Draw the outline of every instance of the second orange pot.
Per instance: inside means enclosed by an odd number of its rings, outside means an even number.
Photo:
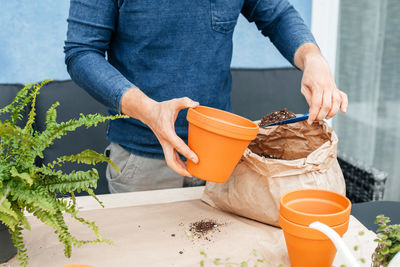
[[[347,231],[350,216],[351,202],[345,196],[331,191],[318,189],[302,189],[289,192],[280,198],[279,223],[284,233],[287,248],[292,267],[330,267],[336,254],[336,248],[330,239],[324,234],[308,226],[312,223],[318,221],[327,225],[337,232],[341,237]]]
[[[307,226],[311,223],[317,221],[321,222],[329,226],[333,226],[341,224],[349,219],[351,208],[351,201],[346,197],[333,191],[318,189],[301,189],[299,190],[291,191],[282,196],[280,200],[280,208],[279,213],[285,218],[297,224]]]
[[[187,166],[189,173],[198,178],[213,182],[221,183],[227,181],[251,140],[254,140],[258,132],[258,125],[247,119],[229,112],[209,107],[199,106],[197,108],[188,110],[187,119],[189,122],[189,128],[188,145],[191,149],[199,158],[197,165],[188,159]]]
[[[279,223],[284,233],[285,240],[291,264],[292,267],[331,267],[336,254],[336,248],[330,239],[322,233],[309,227],[293,223],[284,218],[280,214],[279,219]],[[348,229],[349,220],[348,220],[342,224],[332,227],[341,237]]]

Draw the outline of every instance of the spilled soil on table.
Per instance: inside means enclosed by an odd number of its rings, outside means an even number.
[[[213,233],[217,232],[221,232],[221,228],[226,224],[217,222],[215,219],[202,219],[191,223],[189,223],[188,227],[187,236],[192,239],[194,240],[199,239],[208,241],[212,242]]]

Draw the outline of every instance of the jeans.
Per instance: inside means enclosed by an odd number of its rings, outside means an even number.
[[[140,191],[152,190],[183,187],[204,185],[205,181],[195,178],[185,177],[173,171],[166,163],[164,159],[142,157],[138,155],[130,153],[116,143],[112,142],[105,150],[105,154],[117,165],[121,172],[122,173],[118,173],[109,165],[107,166],[106,175],[108,182],[109,191],[112,193],[118,193]]]

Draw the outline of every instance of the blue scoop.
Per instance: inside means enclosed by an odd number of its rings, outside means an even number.
[[[264,125],[260,125],[259,127],[266,127],[278,125],[288,124],[297,122],[307,120],[309,118],[309,114],[308,112],[304,114],[296,117],[294,118],[288,119],[286,120],[273,123]]]

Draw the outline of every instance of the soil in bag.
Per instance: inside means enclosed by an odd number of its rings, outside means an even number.
[[[307,157],[311,153],[327,141],[330,140],[330,136],[322,129],[324,127],[319,122],[309,125],[304,121],[291,124],[271,126],[261,130],[256,139],[250,143],[249,148],[252,152],[265,158],[285,160],[294,160]],[[261,125],[277,122],[296,117],[295,114],[286,108],[283,108],[279,111],[274,111],[262,117],[260,124]]]

